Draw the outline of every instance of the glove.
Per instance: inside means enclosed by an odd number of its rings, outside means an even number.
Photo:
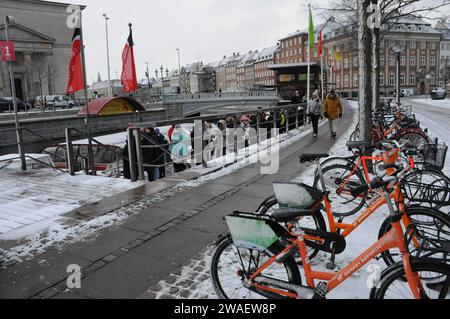
[[[339,115],[339,119],[342,119],[343,115],[341,112]]]
[[[327,118],[328,118],[328,113],[324,113],[324,117]]]

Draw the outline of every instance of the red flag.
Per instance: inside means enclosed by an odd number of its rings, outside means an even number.
[[[319,34],[319,41],[318,50],[319,56],[322,56],[323,54],[323,37],[322,30]]]
[[[81,28],[76,28],[73,35],[72,44],[72,52],[69,65],[68,80],[66,94],[68,95],[76,92],[80,90],[84,89],[83,73],[81,59]]]
[[[123,65],[121,79],[121,83],[123,86],[124,92],[128,93],[129,92],[135,92],[137,89],[137,80],[135,64],[134,53],[134,44],[132,34],[131,24],[129,24],[130,29],[130,33],[126,44],[122,54],[122,59]]]

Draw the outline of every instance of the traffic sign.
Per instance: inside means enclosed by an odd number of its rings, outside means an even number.
[[[1,58],[3,62],[13,62],[16,60],[15,55],[14,46],[14,42],[12,41],[0,41],[0,44]]]

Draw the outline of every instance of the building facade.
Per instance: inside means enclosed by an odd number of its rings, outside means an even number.
[[[259,88],[273,88],[277,85],[276,78],[276,74],[274,70],[269,69],[269,65],[273,65],[275,60],[275,54],[277,47],[273,45],[273,47],[263,49],[256,58],[254,65],[254,71],[255,69],[254,78],[254,87]]]
[[[450,22],[449,24],[445,18],[436,24],[435,29],[441,33],[440,53],[439,66],[439,87],[446,88],[449,93],[450,91],[450,32]]]
[[[28,101],[40,95],[51,95],[64,94],[66,90],[69,60],[71,55],[71,48],[73,29],[69,29],[66,24],[68,16],[66,12],[68,4],[36,0],[1,0],[0,5],[0,11],[2,15],[0,23],[0,40],[5,40],[5,27],[3,23],[3,15],[12,15],[16,20],[10,28],[10,39],[15,42],[16,61],[13,65],[15,75],[14,82],[18,98]],[[0,96],[11,96],[11,89],[7,64],[0,62]]]
[[[392,50],[393,46],[402,46],[404,50],[400,57],[400,85],[402,89],[408,89],[415,94],[423,95],[438,84],[441,34],[425,21],[412,17],[408,17],[400,20],[387,31],[385,31],[381,42],[380,63],[380,90],[382,95],[389,96],[395,92],[397,81],[396,67],[397,63],[396,56]],[[324,49],[327,60],[333,59],[335,64],[335,70],[328,70],[328,81],[345,97],[354,97],[358,95],[358,84],[359,66],[356,35],[356,28],[352,26],[335,28],[325,34]]]

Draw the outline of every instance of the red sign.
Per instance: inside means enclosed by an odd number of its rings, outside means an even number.
[[[3,62],[13,62],[15,61],[14,42],[12,41],[0,41],[0,45],[1,57]]]

